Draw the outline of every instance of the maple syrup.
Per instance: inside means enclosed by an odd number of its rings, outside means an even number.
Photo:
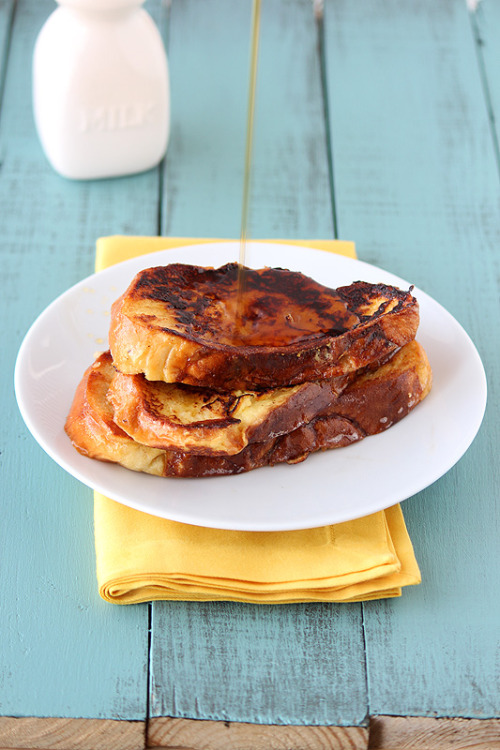
[[[261,0],[253,0],[251,29],[250,52],[250,62],[248,96],[245,157],[244,168],[240,241],[238,272],[238,292],[235,319],[237,328],[242,324],[243,306],[243,298],[245,291],[245,282],[246,248],[248,228],[248,221],[252,156],[255,107],[255,99],[257,79],[259,41],[260,33]]]
[[[256,270],[243,267],[245,282],[244,292],[242,296],[236,282],[232,288],[226,288],[223,298],[228,320],[233,316],[232,307],[237,307],[238,326],[234,332],[231,343],[236,346],[249,347],[281,347],[322,338],[326,335],[340,335],[359,324],[359,317],[348,310],[345,302],[338,293],[299,273],[280,269],[268,268]]]
[[[255,271],[246,267],[246,250],[248,231],[251,175],[260,28],[261,0],[253,0],[251,29],[248,98],[239,259],[237,266],[237,277],[233,285],[230,280],[232,275],[231,264],[225,267],[224,290],[218,301],[219,311],[223,309],[217,328],[220,341],[234,346],[247,347],[264,346],[279,347],[319,338],[327,334],[339,335],[358,324],[359,318],[349,312],[344,302],[337,293],[322,286],[302,275],[279,269],[262,269]],[[226,341],[226,330],[230,340]]]
[[[134,288],[134,296],[141,300],[152,300],[169,311],[165,326],[192,340],[211,341],[232,347],[281,347],[343,334],[360,323],[359,317],[350,311],[345,299],[337,292],[300,273],[276,268],[251,269],[245,266],[245,293],[240,297],[238,285],[240,265],[236,263],[230,263],[217,269],[175,264],[143,271]]]

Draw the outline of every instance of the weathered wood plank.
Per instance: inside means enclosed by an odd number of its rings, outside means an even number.
[[[479,437],[458,465],[430,488],[404,504],[403,509],[423,575],[423,583],[397,601],[364,604],[370,713],[455,716],[485,718],[497,716],[500,702],[498,623],[500,619],[498,588],[498,489],[500,482],[497,458],[500,419],[497,372],[500,366],[498,347],[491,347],[491,330],[485,321],[499,317],[498,277],[499,191],[495,155],[466,5],[462,1],[402,3],[391,0],[369,0],[361,4],[342,0],[326,1],[325,12],[330,113],[334,157],[337,212],[340,232],[356,241],[359,257],[392,270],[427,290],[456,316],[476,341],[489,375],[489,408]]]
[[[369,742],[368,746],[369,750],[498,750],[500,746],[500,720],[483,720],[452,718],[438,719],[424,717],[403,717],[377,716],[370,721]]]
[[[219,603],[157,603],[153,604],[151,717],[163,716],[275,724],[359,725],[364,721],[367,709],[360,607],[319,605],[270,607]],[[173,126],[171,147],[166,163],[163,234],[238,237],[240,228],[251,4],[220,0],[209,3],[173,0],[169,36],[169,57],[172,75]],[[258,82],[250,237],[332,237],[333,228],[315,20],[309,0],[277,1],[262,4],[260,69],[267,72]],[[204,28],[204,35],[191,34],[192,28]]]
[[[27,432],[16,407],[12,385],[15,356],[28,326],[53,298],[93,270],[95,241],[99,235],[119,232],[156,233],[158,205],[158,171],[128,179],[87,183],[68,182],[54,173],[46,162],[35,133],[31,108],[31,54],[37,33],[55,5],[51,0],[32,2],[21,0],[17,3],[0,123],[2,162],[0,174],[0,204],[2,208],[2,265],[3,297],[0,312],[2,343],[1,394],[5,394],[0,441],[2,460],[2,525],[0,596],[2,612],[2,636],[0,640],[0,714],[17,717],[72,717],[145,719],[147,698],[148,606],[118,609],[99,600],[95,578],[92,493],[56,466],[43,452]]]
[[[485,98],[489,113],[491,126],[495,143],[495,149],[499,167],[500,169],[500,125],[499,121],[500,113],[500,53],[497,42],[500,31],[500,8],[498,3],[477,3],[477,9],[469,15],[472,29],[476,42],[479,69],[482,77]]]
[[[366,750],[368,739],[368,729],[359,727],[299,726],[285,726],[246,724],[179,719],[158,718],[150,720],[148,727],[148,749],[163,750],[184,747],[190,750],[281,750],[285,748],[289,750]]]
[[[267,724],[326,724],[325,717],[334,725],[355,725],[351,717],[359,724],[365,719],[365,694],[362,680],[364,661],[360,640],[361,633],[358,606],[296,605],[235,605],[228,603],[155,604],[153,611],[153,650],[151,715],[260,723]]]
[[[0,750],[23,748],[31,750],[142,750],[145,746],[145,722],[139,721],[135,722],[98,719],[46,718],[22,718],[0,717]]]

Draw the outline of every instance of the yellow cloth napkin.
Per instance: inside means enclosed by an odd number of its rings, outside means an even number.
[[[230,242],[235,241],[213,238],[206,239],[182,237],[151,237],[114,235],[97,239],[95,270],[99,271],[117,263],[145,254],[176,247],[176,248],[195,244],[209,244],[215,242]],[[316,249],[325,250],[356,259],[355,246],[353,242],[336,240],[313,240],[309,241],[295,240],[266,240],[266,242],[310,247]],[[209,247],[207,247],[207,265],[210,265]]]
[[[322,602],[352,602],[400,596],[403,586],[418,584],[421,578],[400,505],[356,520],[319,528],[278,532],[247,532],[210,529],[159,518],[131,509],[94,492],[94,514],[97,579],[101,598],[114,603],[127,604],[154,600],[233,601],[261,603]],[[112,236],[97,241],[96,271],[140,254],[196,243],[218,241],[192,238]],[[298,244],[355,257],[354,243],[339,241],[293,241]]]

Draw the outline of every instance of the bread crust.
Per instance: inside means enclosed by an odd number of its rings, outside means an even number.
[[[105,462],[117,463],[131,470],[160,476],[164,475],[165,460],[164,451],[144,446],[134,442],[127,434],[116,425],[113,418],[113,409],[107,398],[107,393],[114,371],[111,357],[108,351],[97,357],[95,361],[85,372],[77,388],[65,425],[65,430],[78,452],[90,458]]]
[[[244,449],[249,443],[267,440],[292,431],[309,421],[327,408],[348,383],[348,377],[300,384],[284,388],[274,388],[263,391],[241,390],[222,392],[180,384],[148,381],[141,375],[127,375],[116,370],[106,396],[114,408],[114,422],[137,442],[154,447],[207,455],[234,455]]]
[[[287,329],[286,320],[300,318],[300,325],[312,329],[303,335],[273,345],[271,333],[257,345],[252,344],[252,332],[245,334],[245,338],[232,344],[226,323],[235,319],[234,309],[224,309],[226,273],[234,281],[235,263],[217,269],[206,269],[171,263],[171,266],[148,269],[139,273],[125,292],[112,306],[109,339],[110,347],[116,367],[125,374],[143,373],[147,379],[154,381],[178,382],[221,390],[280,387],[346,375],[390,355],[415,337],[419,322],[418,302],[412,294],[387,285],[358,282],[335,290],[329,289],[300,274],[280,269],[262,269],[252,274],[279,272],[275,285],[285,284],[287,295],[275,290],[264,296],[252,298],[250,313],[244,319],[266,319],[266,308],[273,311],[268,320],[281,332]],[[211,305],[202,293],[209,284],[201,285],[199,293],[193,291],[193,274],[200,278],[211,272],[216,273],[222,291]],[[176,281],[175,294],[162,295],[171,275]],[[234,288],[228,284],[228,299],[234,299]]]
[[[432,372],[426,355],[419,342],[413,341],[403,347],[387,362],[375,370],[358,375],[323,413],[288,433],[251,443],[234,456],[197,455],[186,451],[164,450],[143,445],[135,441],[116,425],[112,406],[106,395],[115,372],[110,353],[102,354],[86,372],[77,390],[66,424],[66,430],[77,451],[92,458],[118,463],[127,468],[166,477],[204,477],[236,474],[283,462],[296,463],[305,460],[312,452],[347,446],[368,436],[382,432],[409,414],[431,390]]]

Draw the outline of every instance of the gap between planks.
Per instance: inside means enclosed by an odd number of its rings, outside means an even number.
[[[371,719],[369,728],[358,727],[267,725],[163,717],[150,719],[146,737],[146,722],[96,719],[34,718],[0,717],[0,750],[500,750],[500,719],[476,719],[378,716]]]

